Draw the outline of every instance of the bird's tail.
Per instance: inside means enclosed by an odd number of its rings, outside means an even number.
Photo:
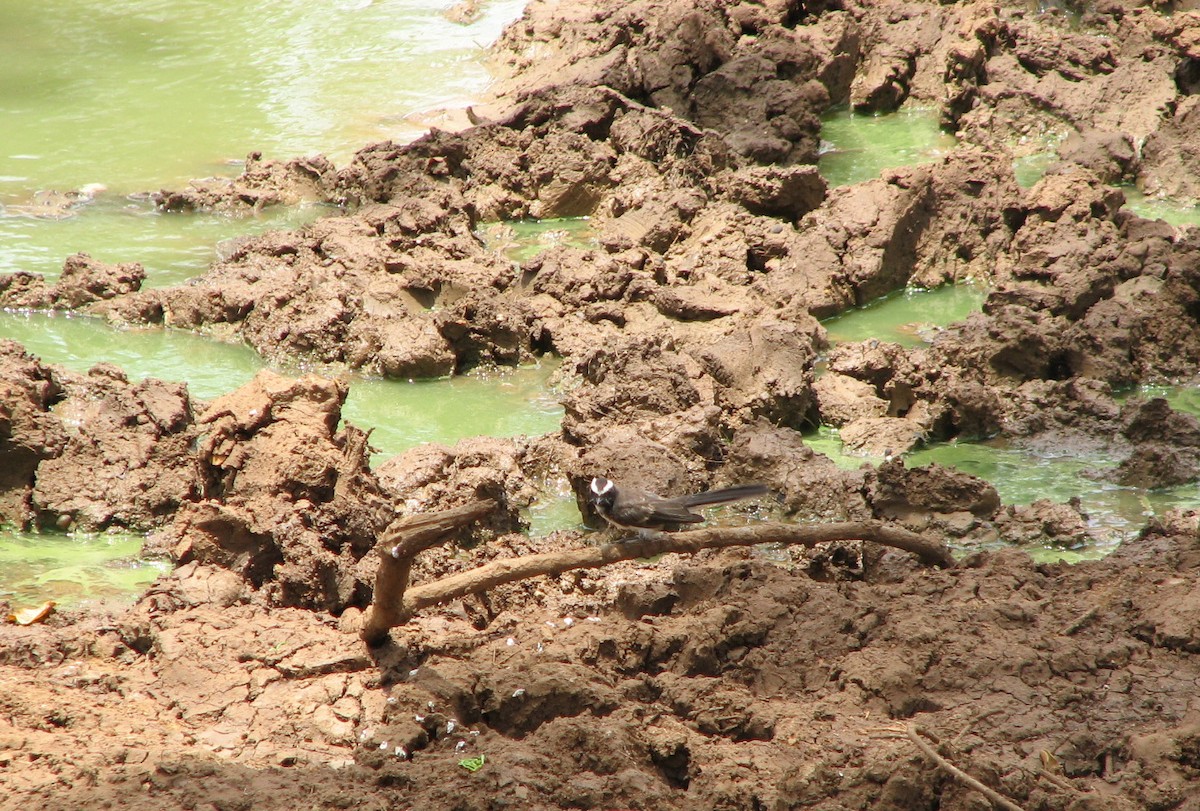
[[[688,496],[680,500],[687,508],[727,503],[747,499],[763,496],[769,493],[769,488],[762,484],[751,484],[718,489]]]

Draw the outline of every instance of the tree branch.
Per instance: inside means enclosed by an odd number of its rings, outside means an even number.
[[[938,753],[922,736],[922,730],[914,724],[909,724],[904,728],[907,736],[925,756],[961,783],[983,794],[994,805],[1007,811],[1024,811],[1021,807],[956,766]]]
[[[771,543],[812,547],[819,543],[841,540],[867,540],[913,553],[927,564],[949,568],[956,563],[947,547],[915,533],[876,520],[827,524],[799,524],[777,523],[732,527],[712,527],[614,543],[497,560],[477,568],[399,592],[399,599],[385,605],[384,600],[398,594],[394,587],[383,593],[377,584],[374,603],[361,637],[370,644],[379,644],[386,636],[387,628],[402,624],[423,608],[489,590],[501,585],[542,575],[554,576],[570,570],[603,567],[623,560],[652,557],[667,553],[693,554],[701,550]],[[403,585],[407,586],[407,565]],[[406,543],[404,549],[414,548]]]
[[[460,529],[484,516],[497,506],[493,500],[480,500],[449,510],[406,517],[392,524],[384,533],[376,547],[381,559],[377,572],[373,599],[365,617],[360,636],[369,645],[379,645],[387,636],[389,629],[407,621],[408,617],[401,612],[413,560],[420,552],[447,541]]]

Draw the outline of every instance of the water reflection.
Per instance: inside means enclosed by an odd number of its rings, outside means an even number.
[[[439,5],[415,0],[385,0],[336,6],[281,0],[263,14],[263,5],[236,0],[216,4],[189,0],[119,0],[99,5],[78,0],[49,0],[34,5],[18,0],[0,0],[0,104],[6,124],[0,132],[0,163],[21,156],[20,163],[0,169],[0,204],[11,191],[42,188],[68,189],[99,181],[120,195],[229,171],[224,162],[256,149],[278,159],[321,152],[343,163],[357,147],[376,139],[416,137],[425,129],[393,116],[472,102],[489,81],[481,47],[495,39],[506,23],[518,17],[524,4],[518,0],[483,3],[481,19],[467,26],[450,22]]]

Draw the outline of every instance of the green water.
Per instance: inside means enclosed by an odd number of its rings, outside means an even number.
[[[320,5],[289,0],[274,3],[123,0],[98,5],[74,0],[0,1],[0,272],[29,271],[56,278],[66,256],[82,250],[105,262],[138,261],[147,268],[149,286],[175,285],[201,272],[217,257],[219,243],[235,236],[303,224],[324,212],[320,207],[269,210],[246,220],[208,214],[163,214],[154,210],[143,192],[180,187],[192,178],[234,175],[251,150],[277,160],[322,152],[342,166],[359,147],[381,139],[411,140],[444,119],[437,111],[477,102],[489,80],[483,48],[523,9],[523,0],[490,0],[472,25],[452,24],[441,12],[451,4],[408,0],[334,0]],[[448,442],[477,433],[536,434],[557,428],[562,413],[546,385],[552,364],[434,384],[353,379],[345,418],[369,428],[381,458],[429,440]],[[264,364],[250,349],[171,330],[116,330],[97,320],[60,315],[0,313],[0,338],[15,338],[45,360],[82,371],[101,361],[118,364],[135,380],[146,376],[186,381],[194,397],[210,399],[248,381]],[[136,563],[141,537],[36,535],[0,534],[0,599],[63,601],[137,591],[158,572],[152,565]],[[38,203],[86,187],[90,196],[52,209]]]
[[[514,368],[476,369],[466,375],[440,380],[411,382],[373,378],[353,380],[344,410],[345,419],[361,427],[373,427],[370,444],[379,450],[378,458],[382,459],[426,442],[453,443],[463,438],[481,435],[501,437],[535,436],[559,430],[564,411],[550,385],[550,380],[558,365],[556,361],[545,359],[536,365]]]
[[[141,592],[161,573],[169,569],[165,563],[140,558],[143,541],[142,535],[109,533],[99,535],[0,532],[0,600],[9,601],[14,607],[35,605],[51,599],[64,607],[99,601],[128,602],[133,594]]]
[[[956,137],[941,130],[937,110],[905,107],[894,113],[884,115],[858,114],[845,107],[832,111],[824,117],[821,134],[821,153],[817,167],[831,188],[877,178],[884,169],[937,161],[956,146]]]
[[[1189,226],[1200,226],[1200,204],[1194,201],[1189,204],[1162,198],[1148,197],[1133,187],[1122,187],[1126,200],[1126,207],[1140,216],[1149,219],[1161,219],[1178,227]]]
[[[913,467],[935,462],[979,476],[994,484],[1005,504],[1028,504],[1040,498],[1063,502],[1078,496],[1095,534],[1103,540],[1095,546],[1084,550],[1034,550],[1043,559],[1078,559],[1101,556],[1143,526],[1147,517],[1178,507],[1200,508],[1200,488],[1195,484],[1151,492],[1104,482],[1096,475],[1115,466],[1114,460],[1097,455],[1057,454],[1031,450],[1010,442],[998,441],[939,443],[906,455],[904,463]],[[828,117],[821,137],[828,143],[819,167],[832,186],[874,178],[886,167],[935,159],[953,146],[953,139],[938,132],[936,111],[916,110],[884,116],[857,116],[843,109]],[[900,291],[823,322],[833,343],[876,338],[914,348],[932,339],[938,330],[980,309],[987,292],[982,285],[958,285],[930,291],[911,289]],[[1142,216],[1163,219],[1176,225],[1200,225],[1200,207],[1167,200],[1148,199],[1131,189],[1125,189],[1129,208]],[[846,470],[881,461],[843,453],[837,430],[823,426],[805,441]],[[1032,187],[1058,156],[1051,150],[1015,160],[1014,170],[1022,187]],[[1166,396],[1175,408],[1200,416],[1200,388],[1179,387],[1141,390],[1143,396]]]
[[[1200,417],[1200,387],[1160,386],[1148,385],[1137,388],[1137,394],[1145,398],[1162,397],[1166,399],[1174,409]]]
[[[935,462],[985,479],[995,486],[1004,504],[1025,505],[1042,498],[1061,503],[1078,496],[1098,544],[1083,550],[1044,549],[1032,552],[1042,560],[1075,560],[1106,555],[1119,541],[1136,533],[1150,516],[1161,514],[1173,508],[1200,508],[1200,486],[1192,484],[1152,491],[1118,485],[1101,480],[1104,472],[1115,467],[1115,461],[1101,454],[1035,451],[1008,440],[936,443],[905,455],[905,464],[913,468]],[[977,309],[985,294],[982,288],[945,288],[933,291],[909,290],[880,299],[861,309],[824,322],[832,342],[866,340],[875,337],[912,347],[920,344],[927,328],[914,329],[914,324],[948,325]],[[844,452],[837,430],[824,425],[805,439],[807,444],[845,469],[856,469],[865,463],[876,464],[883,460]],[[1200,417],[1200,387],[1144,387],[1136,392],[1140,397],[1166,397],[1175,409]]]
[[[941,329],[961,320],[971,313],[979,311],[988,292],[983,284],[963,283],[955,285],[944,285],[936,289],[908,288],[877,299],[860,308],[833,317],[822,322],[832,343],[861,341],[876,338],[880,340],[899,343],[910,349],[931,341]]]
[[[469,435],[534,436],[557,430],[563,411],[549,383],[558,364],[548,359],[538,364],[514,369],[477,370],[456,378],[415,382],[351,376],[350,389],[343,412],[345,419],[361,428],[372,428],[371,445],[379,450],[379,460],[426,442],[452,443]],[[191,396],[208,401],[247,382],[267,364],[248,346],[221,342],[186,331],[154,329],[119,329],[98,318],[57,313],[0,313],[0,336],[15,339],[44,361],[82,372],[101,362],[115,363],[134,381],[149,377],[187,383]],[[272,367],[285,374],[300,374],[304,367]],[[313,370],[336,375],[336,369]]]
[[[1098,454],[1058,454],[1028,450],[1007,440],[937,443],[908,454],[903,458],[907,467],[918,467],[935,463],[983,478],[995,486],[1004,504],[1027,505],[1041,498],[1064,504],[1073,497],[1080,498],[1082,511],[1088,515],[1088,525],[1098,542],[1086,548],[1069,550],[1052,547],[1031,551],[1042,560],[1074,560],[1101,557],[1113,549],[1121,540],[1132,536],[1144,526],[1147,518],[1174,508],[1200,508],[1200,487],[1194,484],[1154,491],[1122,486],[1098,479],[1098,475],[1116,466],[1114,460]],[[866,463],[876,465],[883,460],[844,453],[836,429],[824,426],[804,440],[812,449],[827,456],[843,469],[854,470]],[[1200,392],[1191,389],[1191,397],[1200,396]]]
[[[1040,499],[1064,503],[1077,496],[1081,499],[1083,511],[1089,516],[1089,527],[1100,542],[1086,551],[1090,556],[1099,557],[1111,550],[1123,537],[1127,537],[1142,527],[1154,507],[1145,492],[1098,480],[1088,472],[1098,473],[1115,466],[1112,460],[1098,455],[1060,455],[1035,453],[1005,441],[996,440],[976,443],[960,442],[941,443],[913,452],[905,457],[906,466],[918,467],[935,462],[985,479],[994,484],[1004,504],[1026,505]],[[1067,550],[1079,555],[1082,550]]]
[[[494,0],[482,4],[483,18],[468,27],[451,23],[441,12],[452,3],[421,0],[333,0],[323,3],[281,0],[267,4],[237,0],[114,0],[101,4],[79,0],[0,0],[0,51],[6,56],[0,78],[0,104],[4,117],[0,198],[35,188],[69,189],[100,182],[116,196],[230,171],[228,163],[258,149],[269,158],[324,153],[341,165],[361,145],[386,138],[411,139],[428,129],[420,114],[473,103],[489,81],[482,51],[523,8],[518,0]]]
[[[156,211],[148,200],[101,198],[73,216],[59,220],[0,214],[0,274],[21,271],[39,273],[51,281],[59,277],[64,259],[78,249],[108,263],[137,261],[147,270],[146,288],[179,284],[201,273],[218,258],[218,246],[224,240],[274,229],[296,228],[331,210],[327,207],[315,205],[269,208],[251,217],[237,218],[219,214],[166,214]]]
[[[1024,189],[1030,189],[1044,176],[1047,170],[1059,160],[1057,151],[1052,149],[1014,158],[1013,167],[1015,177],[1019,186]]]
[[[559,429],[563,412],[550,383],[558,363],[549,360],[515,369],[481,369],[451,379],[412,382],[352,376],[343,419],[371,432],[375,464],[424,442],[453,443],[468,436],[536,436]],[[150,377],[187,383],[192,396],[209,400],[248,381],[267,364],[245,345],[228,344],[185,331],[153,329],[119,330],[96,318],[58,313],[0,313],[0,336],[15,339],[44,361],[82,372],[103,361],[117,364],[134,381]],[[66,605],[85,599],[131,598],[157,576],[163,565],[137,560],[142,536],[105,534],[96,536],[0,532],[0,598],[32,603],[53,598]],[[537,515],[560,515],[561,506],[550,503],[538,505]],[[278,368],[282,373],[299,374],[304,368]]]
[[[874,179],[885,169],[930,162],[939,159],[956,147],[956,138],[940,129],[938,112],[930,108],[905,108],[887,115],[857,114],[847,108],[837,109],[824,116],[821,137],[822,143],[818,166],[831,188]],[[1128,208],[1143,217],[1163,220],[1177,226],[1200,225],[1200,202],[1147,197],[1131,186],[1123,186]],[[1024,189],[1031,188],[1043,177],[1048,168],[1058,161],[1057,139],[1050,139],[1045,149],[1015,158],[1012,167],[1018,183]]]
[[[594,247],[593,234],[589,217],[574,217],[544,220],[528,220],[505,223],[493,226],[485,242],[494,249],[501,250],[512,261],[522,264],[548,248],[558,245],[579,248]]]
[[[31,353],[48,363],[58,364],[82,373],[98,363],[109,362],[121,367],[134,381],[152,377],[170,381],[186,381],[193,398],[210,399],[248,382],[265,364],[250,347],[225,343],[184,331],[156,329],[116,329],[100,318],[59,313],[0,312],[0,336],[18,341]]]
[[[555,531],[580,529],[584,527],[575,496],[567,479],[562,476],[556,476],[539,483],[539,495],[536,501],[527,512],[529,523],[529,534],[534,537],[543,537]]]
[[[233,175],[246,154],[255,150],[278,160],[323,152],[341,166],[364,144],[387,138],[409,140],[424,132],[442,108],[458,108],[476,101],[489,81],[483,47],[521,12],[522,0],[490,0],[477,23],[465,26],[449,22],[441,11],[451,4],[415,0],[339,0],[320,4],[286,0],[272,3],[127,0],[98,4],[72,0],[0,1],[0,223],[0,272],[19,270],[56,275],[68,254],[82,250],[105,262],[140,261],[148,268],[151,284],[169,284],[204,270],[216,241],[272,225],[204,215],[159,215],[143,202],[127,200],[130,194],[182,186],[191,178]],[[27,208],[37,192],[66,192],[95,184],[95,201],[73,209],[60,221],[30,216]]]

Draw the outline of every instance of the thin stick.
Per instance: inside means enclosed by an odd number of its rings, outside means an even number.
[[[905,729],[908,737],[924,755],[949,774],[960,782],[980,792],[991,801],[994,805],[1007,811],[1025,811],[1021,807],[984,784],[950,762],[941,755],[921,737],[918,727],[914,724],[908,724]]]
[[[1096,617],[1099,611],[1098,607],[1092,607],[1081,615],[1062,631],[1063,635],[1072,635],[1076,633],[1080,630]]]

